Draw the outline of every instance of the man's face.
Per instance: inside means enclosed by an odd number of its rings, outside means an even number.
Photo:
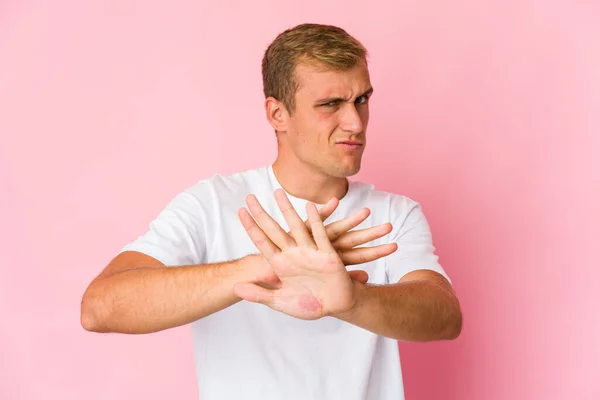
[[[366,144],[366,132],[369,116],[369,108],[368,101],[372,91],[367,64],[362,62],[348,71],[328,71],[301,64],[297,66],[295,71],[299,86],[296,96],[296,105],[294,111],[288,117],[285,138],[279,138],[286,141],[289,148],[300,161],[327,175],[337,177],[346,177],[356,174],[360,168],[362,155]]]

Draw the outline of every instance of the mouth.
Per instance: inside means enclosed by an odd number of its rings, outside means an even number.
[[[337,142],[336,144],[342,147],[347,150],[357,150],[362,148],[364,144],[358,141],[343,141],[341,142]]]

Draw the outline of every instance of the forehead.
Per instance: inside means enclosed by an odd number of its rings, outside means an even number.
[[[343,71],[336,71],[305,64],[300,64],[296,67],[295,74],[298,84],[297,97],[320,98],[334,96],[349,98],[360,95],[371,88],[369,72],[366,63],[362,62],[351,69]]]

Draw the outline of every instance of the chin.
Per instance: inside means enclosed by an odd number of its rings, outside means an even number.
[[[345,177],[349,177],[355,175],[360,171],[360,167],[358,167],[356,168],[351,170],[347,173],[346,173]]]
[[[361,164],[356,164],[358,165],[352,165],[340,166],[340,167],[337,171],[336,176],[341,178],[343,177],[344,178],[352,176],[358,173],[360,170]]]

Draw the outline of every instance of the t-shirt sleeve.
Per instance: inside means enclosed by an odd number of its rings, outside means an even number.
[[[208,246],[207,236],[205,227],[208,226],[206,209],[196,196],[184,191],[171,200],[167,205],[150,224],[149,229],[142,235],[130,243],[124,246],[121,252],[128,251],[137,251],[153,257],[167,266],[177,266],[202,264],[206,258]]]
[[[451,280],[440,264],[439,258],[435,253],[430,227],[420,205],[406,198],[400,199],[396,198],[392,201],[390,217],[396,221],[390,234],[392,240],[398,244],[398,249],[386,258],[386,269],[389,283],[396,283],[406,274],[414,270],[425,269],[436,271],[442,275],[451,283]]]

